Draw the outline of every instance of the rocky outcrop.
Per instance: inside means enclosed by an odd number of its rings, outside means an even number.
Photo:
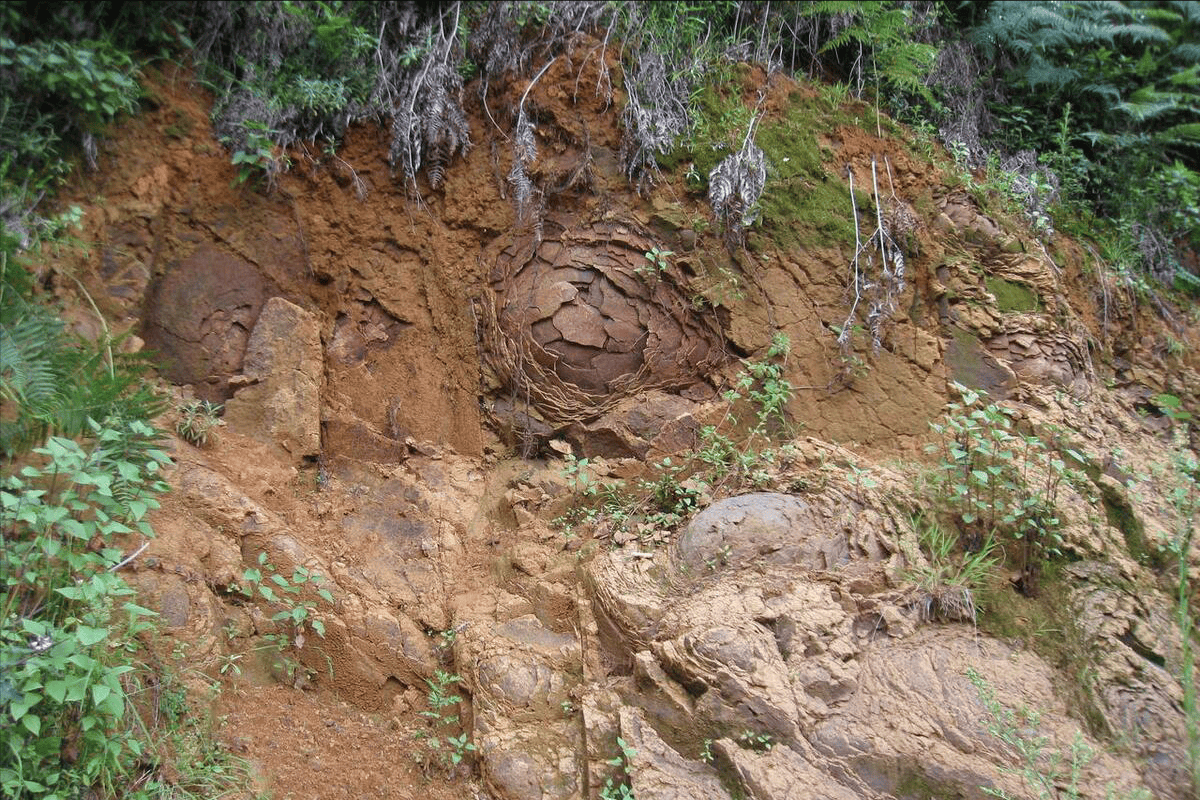
[[[549,214],[538,231],[513,240],[504,236],[490,247],[492,297],[484,300],[480,309],[486,319],[485,357],[498,380],[534,407],[543,418],[554,422],[579,421],[598,415],[624,396],[650,388],[681,388],[702,380],[724,358],[720,331],[712,318],[697,314],[653,236],[634,221],[589,221]]]
[[[746,797],[782,799],[817,792],[820,796],[886,798],[923,793],[982,799],[984,788],[1021,795],[1020,771],[1012,772],[1012,752],[989,732],[990,710],[1033,708],[1040,712],[1036,730],[1020,735],[1046,736],[1045,749],[1069,754],[1077,738],[1097,751],[1084,765],[1081,797],[1103,798],[1106,784],[1125,792],[1142,785],[1130,761],[1104,753],[1088,738],[1055,695],[1053,670],[1032,653],[1014,650],[965,626],[922,626],[903,593],[891,587],[879,556],[852,544],[824,515],[821,502],[764,493],[721,501],[696,517],[678,543],[672,561],[660,564],[672,577],[667,581],[619,555],[597,560],[589,570],[602,639],[613,652],[629,652],[636,681],[618,690],[627,705],[643,707],[642,713],[620,712],[621,731],[645,720],[663,741],[689,743],[693,757],[704,738],[707,750],[728,766]],[[704,777],[679,751],[643,735],[658,760],[650,775],[669,794],[677,783],[691,781],[693,796],[708,796]],[[862,514],[853,542],[891,538],[884,516]]]
[[[314,456],[321,452],[320,427],[320,390],[324,376],[324,354],[321,344],[319,322],[312,313],[279,297],[273,297],[265,304],[247,344],[241,375],[230,380],[230,386],[242,386],[226,405],[226,422],[234,429],[247,433],[267,436],[295,457]]]
[[[623,768],[628,774],[634,796],[670,800],[729,800],[730,796],[721,783],[714,770],[701,762],[685,759],[662,739],[638,709],[626,707],[620,710],[620,731],[628,753],[623,760]]]

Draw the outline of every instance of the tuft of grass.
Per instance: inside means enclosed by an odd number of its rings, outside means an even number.
[[[914,517],[910,523],[917,534],[927,557],[927,563],[913,568],[907,577],[914,582],[916,597],[911,603],[923,621],[969,621],[974,625],[978,625],[976,592],[989,578],[999,560],[992,554],[998,550],[994,539],[989,537],[978,551],[955,555],[958,535],[943,528],[938,522]]]
[[[195,446],[203,448],[215,439],[215,430],[220,424],[219,416],[222,406],[207,400],[188,402],[179,408],[180,418],[176,424],[176,431],[181,438]]]

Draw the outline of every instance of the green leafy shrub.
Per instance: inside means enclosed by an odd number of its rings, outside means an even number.
[[[1052,749],[1047,737],[1039,733],[1041,714],[1036,710],[1023,707],[1014,711],[999,702],[990,684],[973,669],[968,669],[967,676],[976,689],[980,702],[988,713],[987,730],[1017,758],[1019,768],[1004,770],[1019,776],[1028,790],[1039,800],[1078,800],[1082,795],[1080,781],[1084,768],[1095,758],[1096,750],[1088,745],[1080,733],[1076,733],[1068,752]],[[1106,796],[1115,800],[1149,800],[1150,794],[1143,789],[1119,796],[1113,795],[1110,785]],[[1003,790],[985,786],[980,787],[985,794],[1005,800],[1018,800]]]
[[[775,333],[762,361],[743,361],[744,371],[740,373],[733,388],[724,393],[724,398],[731,403],[747,402],[753,410],[756,421],[751,429],[752,435],[767,436],[786,425],[786,406],[794,397],[794,387],[782,375],[790,349],[790,341],[784,333]]]
[[[416,738],[422,743],[425,752],[417,755],[418,759],[432,760],[449,773],[462,762],[469,754],[476,751],[476,746],[468,740],[468,732],[462,731],[456,736],[449,731],[460,727],[460,715],[453,711],[464,699],[452,688],[463,680],[461,676],[438,669],[431,679],[425,679],[428,687],[427,700],[429,709],[420,714],[429,720],[432,727],[432,731],[419,731]]]
[[[69,797],[98,785],[111,794],[118,778],[142,752],[142,742],[122,723],[128,709],[123,677],[134,669],[131,659],[137,633],[148,625],[142,618],[152,613],[128,600],[133,593],[116,571],[124,557],[113,538],[133,531],[151,536],[144,514],[158,505],[153,496],[166,488],[155,474],[168,457],[154,446],[159,434],[144,423],[135,420],[95,427],[90,450],[67,438],[53,437],[33,452],[40,458],[0,483],[0,532],[5,540],[0,568],[0,715],[5,720],[5,743],[0,752],[0,786],[6,796],[17,798]]]
[[[240,583],[230,587],[230,591],[235,592],[250,602],[265,602],[271,612],[270,621],[279,625],[281,629],[263,636],[265,644],[255,650],[267,652],[273,658],[272,667],[279,671],[279,676],[289,684],[299,685],[312,676],[303,669],[298,656],[306,643],[309,631],[324,639],[325,633],[324,622],[315,615],[319,600],[332,605],[334,601],[332,593],[324,587],[325,578],[301,566],[295,567],[290,578],[280,573],[264,552],[260,552],[255,566],[243,570]]]
[[[0,138],[6,145],[0,160],[0,218],[17,248],[27,248],[37,240],[39,220],[34,209],[46,194],[56,188],[71,170],[75,154],[82,152],[93,169],[97,166],[96,138],[117,115],[135,111],[141,94],[136,67],[130,54],[107,40],[70,41],[61,39],[15,42],[0,26]]]
[[[955,384],[962,401],[950,404],[944,421],[930,424],[942,442],[928,446],[927,451],[940,454],[940,461],[932,477],[933,496],[943,511],[952,514],[966,536],[968,550],[978,550],[990,536],[1013,545],[1025,593],[1035,593],[1038,567],[1049,559],[1062,555],[1062,522],[1058,515],[1059,492],[1065,480],[1081,488],[1087,485],[1086,479],[1038,436],[1017,434],[1010,412],[995,403],[985,403],[985,395]],[[1084,459],[1080,454],[1068,450],[1067,455],[1081,463]]]
[[[19,45],[9,39],[0,39],[0,74],[5,74],[10,91],[29,93],[48,106],[58,105],[72,129],[85,134],[96,134],[119,114],[134,112],[141,93],[135,66],[130,55],[107,41],[40,41]]]
[[[616,740],[621,753],[605,762],[610,766],[614,767],[617,771],[615,776],[611,775],[606,778],[600,796],[604,800],[633,800],[635,796],[630,783],[630,775],[629,768],[636,750],[628,745],[622,737],[618,736]]]

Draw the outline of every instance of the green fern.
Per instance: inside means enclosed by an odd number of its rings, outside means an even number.
[[[1002,121],[1013,107],[1026,119],[1058,117],[1065,100],[1072,103],[1071,127],[1057,138],[1044,127],[1032,126],[1014,135],[999,135],[1008,150],[1032,149],[1047,154],[1057,150],[1061,161],[1076,147],[1084,168],[1075,184],[1100,214],[1124,220],[1123,224],[1161,242],[1200,241],[1195,189],[1200,179],[1200,21],[1200,2],[1145,3],[1108,1],[1080,3],[1030,2],[993,3],[970,37],[1004,73],[1006,99],[991,110]],[[1150,272],[1169,283],[1180,261],[1161,247],[1138,248],[1153,262],[1145,265]]]
[[[0,257],[0,397],[7,409],[0,421],[0,451],[6,459],[41,442],[52,433],[72,438],[92,434],[91,421],[103,421],[113,416],[140,419],[151,418],[162,410],[162,399],[141,379],[151,365],[145,356],[116,353],[119,341],[88,343],[70,334],[50,309],[32,301],[25,281],[26,291],[22,291],[21,268]]]
[[[863,56],[869,56],[874,83],[918,95],[928,101],[933,99],[925,80],[935,62],[939,50],[936,46],[912,41],[914,23],[912,9],[906,5],[887,3],[863,3],[832,1],[812,3],[801,12],[803,16],[822,18],[849,18],[851,22],[825,43],[821,49],[821,53],[834,53],[851,45],[857,45],[856,52],[848,57],[851,72],[857,72],[853,77],[861,84],[865,77],[862,73]]]

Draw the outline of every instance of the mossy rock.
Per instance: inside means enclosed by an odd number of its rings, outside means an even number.
[[[990,276],[985,279],[987,290],[995,297],[998,310],[1003,313],[1016,313],[1037,311],[1040,306],[1040,301],[1036,292],[1029,286],[994,276]]]
[[[960,328],[951,327],[951,340],[945,352],[945,363],[951,379],[968,387],[985,391],[994,399],[1004,399],[1015,386],[1016,382],[1014,374],[985,349],[977,336]]]

